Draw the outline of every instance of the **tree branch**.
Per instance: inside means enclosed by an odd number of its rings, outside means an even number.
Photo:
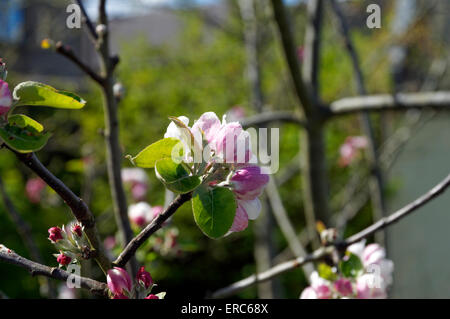
[[[192,197],[192,193],[185,193],[177,196],[171,204],[156,218],[140,232],[137,236],[132,239],[121,253],[113,263],[115,265],[119,267],[124,267],[130,259],[134,256],[137,249],[154,233],[162,227],[163,223],[177,211],[185,202],[189,201]]]
[[[341,115],[352,114],[356,112],[367,111],[371,112],[375,111],[396,110],[423,109],[440,109],[450,111],[450,91],[435,91],[437,92],[414,93],[399,93],[392,95],[388,94],[372,95],[345,98],[332,102],[329,107],[328,118]]]
[[[275,122],[280,122],[293,123],[298,125],[302,127],[306,127],[307,126],[306,122],[297,116],[294,112],[282,111],[276,111],[272,112],[266,112],[262,113],[249,117],[239,120],[243,127],[246,128],[254,126],[259,126]]]
[[[81,10],[81,12],[83,16],[83,20],[87,27],[88,27],[89,33],[94,40],[97,40],[98,36],[97,34],[93,23],[87,14],[83,2],[80,0],[75,0],[75,1],[79,6]]]
[[[326,247],[322,247],[313,252],[312,254],[279,264],[268,270],[257,275],[253,275],[239,281],[227,287],[218,290],[212,294],[212,298],[224,298],[235,294],[259,282],[269,280],[279,275],[303,265],[306,263],[313,262],[322,259],[330,254],[337,248],[341,250],[345,249],[350,245],[355,243],[397,222],[401,219],[407,216],[438,196],[442,194],[450,185],[450,173],[447,177],[429,191],[417,199],[387,217],[385,217],[368,227],[343,241],[338,241]]]
[[[37,275],[55,279],[65,281],[70,277],[75,280],[80,279],[81,287],[89,290],[91,293],[102,296],[108,296],[108,288],[106,284],[92,279],[75,275],[58,268],[46,266],[27,259],[17,254],[13,251],[2,245],[0,245],[0,261],[15,265],[24,268],[30,272],[33,277]]]
[[[69,46],[65,45],[60,41],[58,43],[57,41],[55,48],[56,48],[56,52],[67,58],[75,64],[85,73],[93,80],[101,86],[105,85],[104,84],[104,79],[93,70],[76,56],[73,51]]]
[[[83,225],[86,234],[92,246],[96,250],[96,255],[95,259],[105,274],[107,270],[111,268],[111,264],[109,260],[103,252],[103,247],[100,245],[94,217],[92,213],[82,199],[76,195],[60,180],[49,171],[39,160],[34,153],[23,154],[14,151],[10,149],[16,156],[19,160],[34,172],[50,186],[64,201],[70,208],[77,221]]]

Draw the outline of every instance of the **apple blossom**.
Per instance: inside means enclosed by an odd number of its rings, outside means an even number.
[[[83,231],[81,226],[78,224],[74,224],[72,228],[72,233],[77,235],[78,237],[82,237],[82,231]]]
[[[357,278],[356,284],[357,296],[358,299],[382,299],[387,298],[386,286],[382,279],[377,277],[375,274],[365,274]]]
[[[235,171],[231,179],[231,183],[233,186],[233,190],[236,195],[238,199],[248,200],[252,200],[260,196],[265,186],[269,180],[269,176],[266,174],[262,174],[260,166],[246,166]]]
[[[143,299],[160,299],[157,295],[151,294],[148,295],[148,296]]]
[[[140,227],[142,227],[148,223],[153,219],[153,213],[152,208],[148,203],[144,202],[138,202],[138,203],[130,205],[128,209],[128,216],[131,221],[131,222]]]
[[[248,132],[244,131],[240,123],[236,122],[233,122],[224,124],[216,136],[214,146],[216,152],[216,156],[225,163],[239,163],[241,164],[249,162],[252,156],[250,135]]]
[[[335,281],[333,285],[335,290],[342,296],[351,296],[353,293],[353,286],[350,280],[345,278],[339,278],[339,279]]]
[[[57,258],[57,262],[61,265],[66,265],[70,264],[70,263],[72,260],[72,258],[63,253],[60,253]]]
[[[12,97],[11,93],[9,89],[8,83],[0,79],[0,116],[5,116],[8,112],[10,108],[12,105]]]
[[[130,277],[128,273],[123,268],[115,267],[107,271],[107,284],[110,290],[114,296],[118,295],[122,295],[126,292],[131,292],[132,288],[132,282]]]
[[[54,243],[58,242],[59,240],[63,239],[62,231],[61,228],[57,227],[50,227],[52,228],[48,229],[49,236],[49,240]]]
[[[237,105],[237,106],[232,107],[226,114],[227,121],[228,120],[232,122],[235,121],[239,121],[239,120],[244,118],[246,115],[245,109],[242,107]]]
[[[203,133],[208,143],[211,143],[219,132],[222,127],[220,120],[214,112],[207,112],[202,114],[198,120],[194,123],[192,127],[192,131],[195,137],[199,133]],[[197,137],[197,140],[201,146],[200,140],[199,142]]]
[[[318,299],[317,294],[315,290],[315,289],[310,286],[307,286],[302,292],[300,296],[300,299]]]
[[[152,209],[152,219],[156,218],[160,214],[161,214],[164,210],[163,206],[153,206]]]
[[[46,184],[41,178],[35,177],[37,178],[32,178],[27,181],[26,186],[26,194],[30,201],[31,202],[35,204],[39,203],[41,199],[42,193],[46,186]]]
[[[147,194],[148,188],[148,177],[144,170],[140,168],[125,168],[121,170],[122,181],[126,184],[130,184],[131,188],[131,193],[134,200],[139,201],[143,200]]]
[[[153,285],[153,280],[149,272],[145,271],[145,267],[143,265],[138,271],[137,275],[136,276],[136,281],[142,286],[146,289],[147,289]]]
[[[332,297],[331,285],[330,281],[327,280],[319,276],[318,272],[314,271],[310,276],[311,286],[315,291],[318,299],[328,299]]]
[[[367,138],[363,136],[349,136],[341,146],[339,150],[340,156],[339,164],[342,166],[347,166],[353,162],[359,154],[359,150],[366,148],[368,144]]]

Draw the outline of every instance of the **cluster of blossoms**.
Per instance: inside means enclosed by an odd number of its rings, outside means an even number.
[[[256,163],[257,161],[251,150],[251,142],[249,133],[244,130],[239,122],[226,122],[226,115],[221,122],[214,112],[208,112],[201,115],[199,119],[189,128],[189,118],[183,116],[176,118],[170,123],[164,136],[166,138],[170,137],[179,139],[182,143],[184,148],[183,162],[193,165],[195,172],[206,175],[206,182],[211,186],[228,187],[233,190],[237,200],[237,208],[234,221],[229,232],[238,232],[247,228],[249,219],[253,220],[257,218],[260,212],[261,204],[258,198],[261,194],[269,178]]]
[[[137,168],[124,168],[121,172],[122,180],[125,184],[130,187],[132,197],[134,201],[143,201],[145,198],[148,191],[148,177],[146,173],[143,169]]]
[[[387,298],[387,289],[392,283],[393,262],[386,258],[386,253],[384,248],[377,244],[372,244],[365,246],[365,241],[361,241],[348,247],[346,258],[350,257],[360,259],[356,264],[360,264],[362,269],[356,269],[352,272],[353,276],[345,276],[341,273],[337,275],[337,269],[333,267],[334,274],[327,274],[327,278],[321,277],[317,271],[312,273],[310,279],[311,285],[304,289],[300,297],[302,299],[347,299],[351,298],[366,299],[382,299]]]
[[[349,136],[341,146],[339,150],[340,156],[339,161],[339,165],[344,167],[350,165],[360,154],[361,150],[366,148],[368,144],[367,138],[363,136]]]
[[[116,267],[107,271],[107,284],[110,291],[110,295],[112,299],[163,299],[165,295],[165,291],[157,294],[152,294],[151,291],[156,285],[153,280],[149,272],[146,271],[144,266],[142,266],[137,273],[135,280],[136,285],[133,285],[131,278],[125,269]]]
[[[91,250],[89,243],[84,232],[84,227],[83,227],[77,223],[72,223],[67,226],[62,226],[62,228],[56,226],[52,227],[48,230],[49,235],[49,239],[60,253],[53,255],[56,257],[60,267],[79,262],[82,259],[89,259]]]
[[[135,225],[141,228],[146,226],[148,224],[162,212],[163,212],[163,206],[156,206],[152,207],[151,205],[146,202],[141,201],[135,204],[130,205],[128,209],[128,216],[131,222]]]

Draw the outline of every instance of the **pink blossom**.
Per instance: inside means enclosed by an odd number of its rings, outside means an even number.
[[[301,294],[300,299],[318,299],[317,294],[315,290],[315,289],[310,286],[308,286],[303,290]]]
[[[149,272],[145,271],[145,267],[143,265],[139,270],[136,276],[136,280],[139,284],[147,289],[151,286],[153,285],[153,280]]]
[[[51,227],[49,230],[48,228],[49,238],[53,243],[55,243],[59,240],[63,239],[62,231],[61,228],[57,227]]]
[[[251,145],[250,136],[248,132],[244,131],[241,125],[237,122],[232,122],[222,126],[220,130],[217,134],[215,140],[215,146],[216,154],[223,162],[228,163],[248,163],[250,160],[252,155],[251,152]]]
[[[153,219],[153,215],[152,208],[148,203],[144,202],[140,202],[129,206],[128,211],[128,216],[131,221],[131,222],[140,227],[144,226],[146,224]]]
[[[331,283],[327,280],[319,276],[318,272],[314,271],[310,276],[311,286],[315,291],[318,299],[327,299],[331,298],[332,294],[331,287]]]
[[[144,183],[134,183],[131,187],[131,193],[134,200],[139,201],[145,199],[148,189],[148,185]]]
[[[153,219],[159,216],[164,210],[163,206],[153,206],[152,209],[152,217],[153,215],[152,219]]]
[[[153,294],[149,294],[148,296],[143,299],[161,299],[159,297]]]
[[[35,203],[35,204],[40,202],[42,194],[42,191],[45,189],[46,185],[44,181],[40,178],[32,178],[27,181],[26,186],[26,194],[30,201],[30,202]]]
[[[245,210],[239,205],[238,205],[233,223],[230,229],[231,232],[237,232],[242,231],[246,229],[248,225],[248,216]]]
[[[72,258],[64,254],[65,253],[60,253],[57,258],[57,262],[61,265],[66,265],[70,264],[70,263],[72,260]]]
[[[124,291],[131,292],[132,288],[132,282],[130,277],[128,273],[123,268],[115,267],[107,271],[107,284],[111,292],[115,295],[123,295]]]
[[[260,166],[248,166],[243,168],[236,170],[234,174],[231,179],[231,182],[234,187],[233,191],[237,195],[237,199],[252,200],[256,198],[261,195],[263,189],[269,180],[269,176],[266,174],[262,174]]]
[[[139,201],[144,199],[147,193],[148,189],[148,177],[146,173],[143,169],[139,168],[124,168],[121,172],[123,182],[131,185],[131,193],[134,200]]]
[[[8,83],[0,79],[0,116],[5,116],[9,110],[12,105],[12,98],[11,93],[9,89]]]
[[[299,46],[297,49],[297,56],[299,60],[300,61],[302,62],[303,61],[305,52],[303,51],[305,51],[304,46]]]
[[[258,217],[261,210],[261,204],[258,198],[253,199],[255,200],[238,200],[237,203],[238,205],[236,211],[235,217],[232,225],[229,231],[232,232],[237,232],[245,230],[248,226],[248,219],[253,220]]]
[[[382,299],[387,298],[386,288],[382,278],[373,274],[365,274],[357,278],[356,284],[357,296],[358,299]]]
[[[218,133],[222,126],[220,120],[214,112],[207,112],[202,114],[198,120],[193,124],[192,129],[194,136],[196,136],[197,132],[199,133],[203,132],[204,135],[209,144],[212,142]],[[202,144],[200,140],[197,139],[200,146]]]
[[[367,138],[363,136],[349,136],[341,146],[339,151],[340,157],[339,164],[342,166],[347,166],[353,162],[359,154],[359,150],[366,148],[368,144]]]
[[[114,236],[110,236],[106,237],[103,243],[105,248],[108,250],[112,250],[115,246],[116,244],[116,240]]]
[[[340,278],[334,282],[334,287],[335,289],[340,295],[345,296],[349,296],[353,294],[353,287],[351,281],[345,278]]]
[[[129,299],[129,297],[123,294],[119,293],[120,294],[114,294],[112,298],[113,299]]]

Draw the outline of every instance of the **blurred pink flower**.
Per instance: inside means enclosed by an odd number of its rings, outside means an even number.
[[[9,110],[12,104],[12,98],[11,93],[9,89],[8,83],[0,79],[0,116],[5,116]]]
[[[121,172],[123,182],[131,186],[131,192],[132,196],[135,201],[140,201],[144,199],[147,193],[148,189],[148,177],[146,173],[143,169],[139,168],[124,168]]]
[[[36,177],[37,178],[32,178],[27,181],[26,186],[26,194],[30,201],[31,202],[36,204],[40,202],[42,194],[42,191],[45,189],[46,185],[44,181],[40,178]]]
[[[269,180],[269,175],[261,173],[261,168],[258,166],[248,166],[236,170],[231,179],[231,183],[233,186],[233,190],[236,195],[238,199],[248,200],[252,200],[260,196],[264,188]]]
[[[342,296],[346,297],[347,296],[351,296],[353,293],[353,286],[350,280],[345,278],[341,278],[337,280],[333,283],[335,290]]]
[[[105,238],[103,243],[106,250],[111,250],[115,247],[116,243],[116,240],[114,236],[109,236]]]
[[[143,299],[161,299],[159,297],[153,294],[149,294],[148,296]]]
[[[245,118],[246,114],[245,109],[242,107],[237,105],[237,106],[232,107],[226,114],[226,119],[231,122],[238,121],[244,118]]]
[[[341,146],[339,150],[340,156],[339,165],[345,167],[352,163],[360,153],[359,151],[367,147],[368,143],[367,138],[363,136],[349,136]]]

